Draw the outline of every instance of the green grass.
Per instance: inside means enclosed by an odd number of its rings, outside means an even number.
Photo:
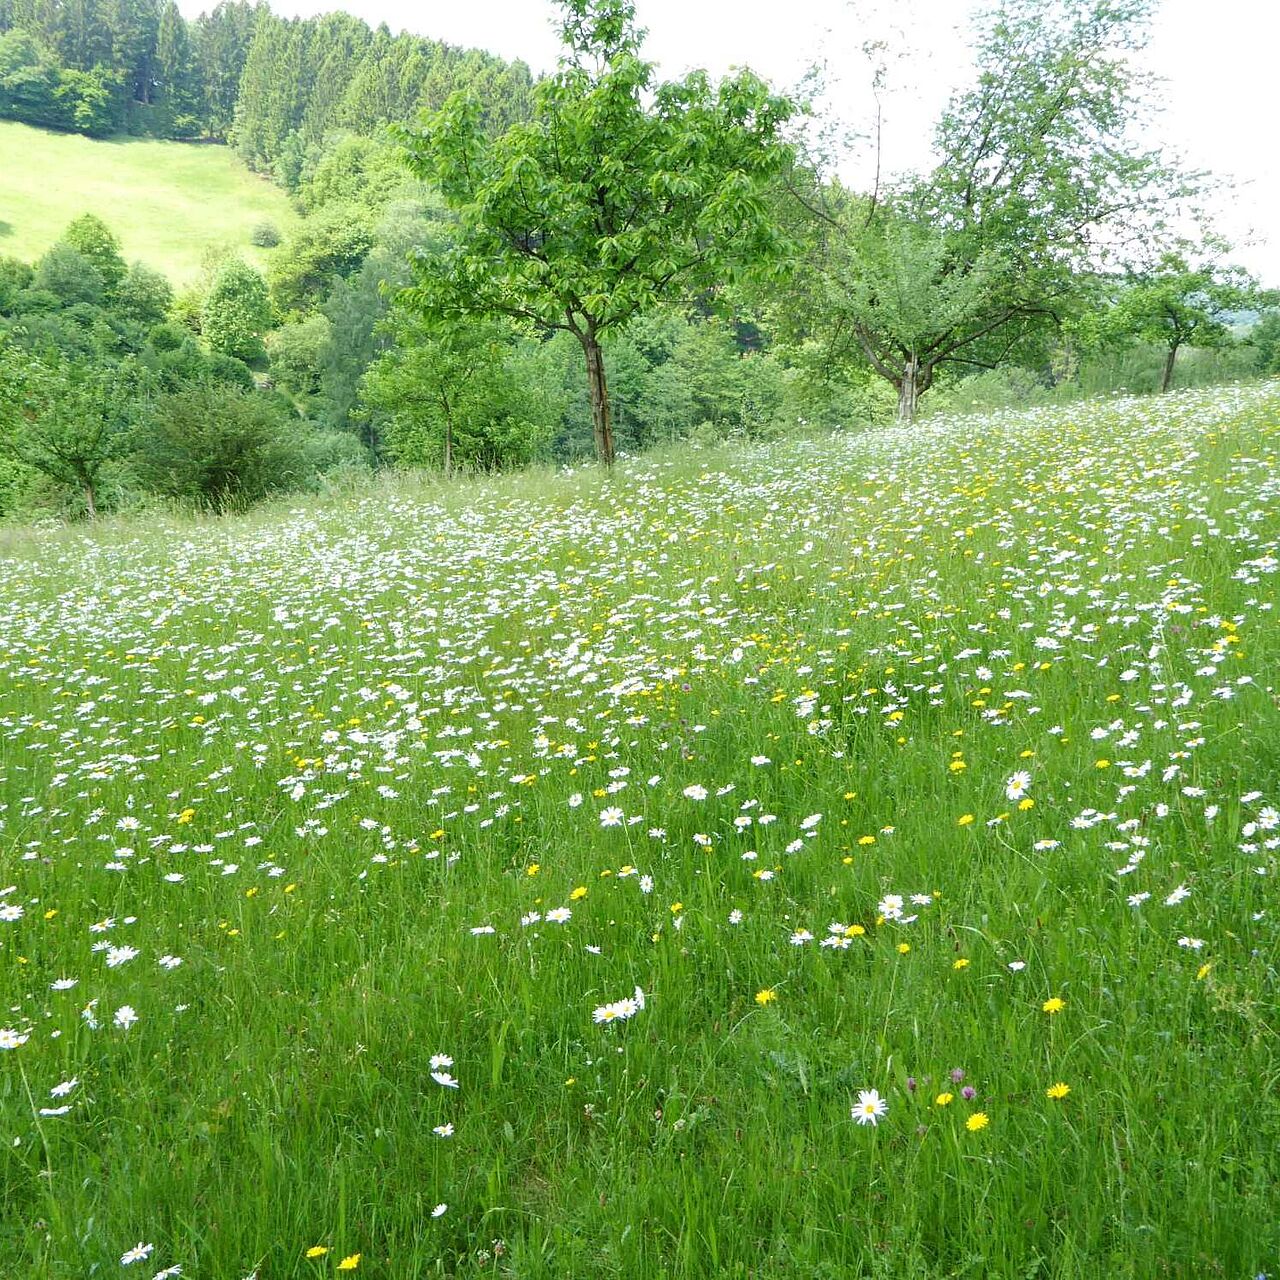
[[[174,1264],[200,1280],[310,1280],[358,1253],[356,1277],[693,1278],[1252,1278],[1280,1258],[1280,1065],[1276,1020],[1280,709],[1277,703],[1280,390],[1262,387],[1099,404],[721,452],[685,450],[595,470],[456,486],[406,480],[354,496],[292,501],[243,517],[13,533],[0,548],[1,1024],[16,1047],[0,1053],[0,1256],[6,1276],[151,1275]],[[601,1026],[592,1013],[640,987],[645,1008]],[[888,1103],[877,1126],[857,1124],[850,1109],[871,1088]],[[116,1270],[136,1243],[155,1245],[146,1262]],[[441,1053],[460,1088],[435,1082]]]
[[[285,232],[296,219],[284,193],[268,180],[249,171],[229,147],[126,138],[99,140],[47,131],[14,122],[0,122],[0,253],[32,262],[56,241],[71,220],[87,211],[103,218],[119,238],[127,261],[142,260],[180,286],[197,276],[203,251],[211,244],[231,244],[260,265],[266,255],[251,246],[250,233],[258,222],[269,219]]]

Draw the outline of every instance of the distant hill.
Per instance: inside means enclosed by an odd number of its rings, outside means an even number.
[[[97,140],[74,134],[57,133],[0,120],[0,253],[33,262],[55,241],[73,218],[88,211],[100,216],[120,238],[126,260],[141,260],[164,273],[177,287],[190,282],[197,274],[203,250],[212,243],[231,243],[247,258],[262,263],[267,255],[250,244],[253,226],[267,220],[286,232],[296,219],[285,192],[265,177],[253,174],[229,146],[135,139]]]

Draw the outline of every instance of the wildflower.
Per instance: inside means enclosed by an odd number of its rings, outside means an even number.
[[[12,1050],[21,1047],[29,1038],[29,1032],[19,1032],[11,1028],[0,1028],[0,1050]]]
[[[1062,1082],[1058,1082],[1053,1084],[1046,1089],[1045,1093],[1047,1098],[1054,1100],[1059,1100],[1064,1098],[1070,1093],[1070,1086]]]
[[[961,970],[969,966],[970,962],[967,958],[957,958],[953,963],[953,969],[957,970]]]
[[[965,1085],[961,1091],[962,1098],[967,1101],[972,1101],[976,1096],[976,1090],[973,1086]]]
[[[966,1121],[966,1129],[970,1132],[977,1132],[988,1126],[989,1122],[989,1116],[984,1112],[975,1112],[968,1117]]]
[[[1011,776],[1006,783],[1005,793],[1008,800],[1018,800],[1022,798],[1031,782],[1031,774],[1026,771],[1018,771]]]
[[[126,1266],[146,1259],[154,1250],[154,1243],[140,1243],[128,1250],[121,1256],[120,1265]]]
[[[322,1245],[316,1245],[309,1248],[305,1251],[305,1257],[309,1259],[319,1258],[325,1255],[329,1252],[329,1247]]]
[[[345,1257],[337,1264],[337,1271],[351,1271],[356,1269],[359,1265],[362,1256],[359,1252]]]
[[[598,817],[601,827],[617,827],[622,825],[624,818],[624,811],[614,805],[603,810]]]
[[[439,1138],[447,1138],[453,1136],[454,1132],[454,1126],[450,1122],[433,1127],[432,1133]]]
[[[570,909],[566,907],[558,907],[547,912],[545,917],[548,922],[562,924],[568,921],[571,917],[572,913]]]
[[[935,1097],[934,1104],[939,1107],[944,1107],[948,1105],[953,1101],[954,1095],[949,1092],[942,1092]]]
[[[139,1020],[139,1016],[131,1005],[124,1005],[115,1011],[113,1020],[115,1025],[120,1028],[126,1030]]]
[[[430,1076],[435,1082],[443,1087],[451,1088],[455,1089],[459,1088],[459,1083],[452,1075],[445,1071],[433,1071]]]
[[[879,1120],[887,1113],[887,1103],[875,1089],[859,1091],[857,1103],[851,1108],[851,1116],[861,1125],[877,1125]]]
[[[437,1070],[450,1067],[454,1065],[454,1061],[450,1055],[438,1053],[432,1056],[429,1063],[430,1069]]]
[[[1055,996],[1045,1001],[1042,1005],[1043,1012],[1052,1015],[1056,1014],[1062,1010],[1065,1006],[1065,1000]]]
[[[431,1212],[432,1219],[441,1217],[447,1212],[448,1206],[446,1203],[440,1203],[435,1205]]]
[[[570,892],[570,901],[577,901],[585,897],[588,891],[585,886],[577,886]]]
[[[776,1000],[776,991],[770,987],[757,992],[754,998],[756,1003],[763,1007]]]

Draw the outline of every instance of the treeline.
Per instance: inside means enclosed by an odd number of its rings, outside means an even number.
[[[79,217],[34,265],[0,257],[0,516],[76,516],[171,499],[206,509],[238,508],[279,491],[313,488],[381,465],[425,467],[452,473],[506,469],[537,461],[576,462],[592,454],[592,417],[575,342],[522,325],[484,320],[458,327],[446,342],[397,297],[413,280],[410,258],[446,255],[457,228],[436,192],[410,175],[390,140],[336,134],[306,160],[296,180],[296,200],[306,215],[289,238],[269,250],[264,272],[223,247],[209,251],[199,280],[180,292],[144,263],[126,264],[112,230],[91,214]],[[619,448],[631,452],[678,439],[762,438],[789,422],[863,421],[891,410],[892,397],[768,350],[744,300],[738,318],[695,306],[646,315],[608,340],[606,354]],[[258,240],[273,243],[274,228],[262,226]]]
[[[288,185],[295,181],[306,154],[335,129],[369,134],[385,123],[411,121],[420,111],[438,109],[453,90],[466,89],[481,97],[495,131],[529,114],[532,79],[527,66],[409,34],[393,35],[384,24],[375,30],[345,12],[305,20],[280,18],[263,3],[228,0],[189,23],[171,0],[0,0],[0,118],[99,136],[122,132],[166,138],[232,141],[252,167],[277,174]]]
[[[88,214],[75,220],[35,265],[0,257],[0,479],[0,509],[93,514],[151,494],[215,508],[252,501],[280,488],[304,488],[336,465],[364,465],[364,452],[350,435],[326,434],[300,418],[293,403],[250,369],[266,358],[261,336],[273,323],[265,280],[233,255],[214,254],[199,288],[178,298],[163,276],[140,263],[126,265],[114,235],[98,218]]]
[[[256,229],[264,271],[222,248],[209,252],[200,280],[178,294],[143,264],[126,265],[109,227],[86,215],[34,265],[0,258],[0,512],[78,514],[165,498],[219,510],[385,464],[473,472],[637,451],[670,440],[758,439],[801,427],[856,427],[926,411],[1040,403],[1113,390],[1158,391],[1181,383],[1280,372],[1280,298],[1209,253],[1153,231],[1122,258],[1102,262],[1088,237],[1116,237],[1116,207],[1138,224],[1164,207],[1149,191],[1180,182],[1157,156],[1117,152],[1113,135],[1131,100],[1120,36],[1062,20],[1076,0],[1018,0],[979,48],[985,68],[1008,68],[1006,92],[960,94],[937,129],[946,150],[936,169],[869,194],[850,192],[780,134],[792,106],[747,72],[716,86],[700,75],[660,85],[642,58],[629,0],[561,0],[567,53],[559,72],[518,95],[527,71],[417,40],[373,31],[345,15],[291,23],[243,5],[223,5],[193,26],[197,51],[211,22],[240,22],[246,38],[226,126],[248,159],[287,186],[302,216],[286,241],[268,224]],[[466,67],[466,87],[416,128],[379,128],[443,94]],[[1082,103],[1052,77],[1112,86]],[[1267,311],[1242,340],[1237,319]],[[505,98],[485,77],[513,76]],[[1044,38],[1021,67],[1012,53]]]

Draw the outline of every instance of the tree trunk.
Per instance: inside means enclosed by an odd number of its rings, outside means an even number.
[[[902,374],[897,384],[899,394],[897,416],[899,422],[910,423],[915,417],[920,392],[918,359],[913,355],[905,362]]]
[[[1169,348],[1164,364],[1160,392],[1165,393],[1171,388],[1177,352],[1180,344],[1174,343]]]
[[[452,478],[453,470],[453,424],[452,411],[447,396],[441,396],[445,419],[445,432],[443,444],[443,467],[445,479],[448,480]]]
[[[593,329],[587,329],[580,337],[586,358],[594,438],[598,461],[606,467],[612,467],[615,458],[610,404],[602,349]]]
[[[82,485],[86,502],[87,513],[89,520],[95,520],[97,516],[95,487],[92,479],[85,475],[82,479]]]

